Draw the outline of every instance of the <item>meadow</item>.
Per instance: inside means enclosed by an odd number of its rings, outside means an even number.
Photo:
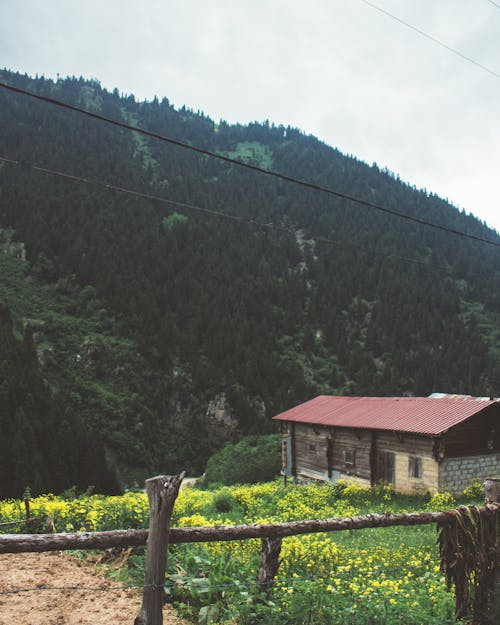
[[[280,564],[274,588],[266,596],[259,591],[256,579],[259,562],[260,540],[223,543],[174,545],[170,547],[166,593],[182,616],[199,623],[288,625],[300,623],[369,625],[388,624],[454,623],[454,593],[448,592],[439,565],[435,525],[357,530],[284,538]],[[173,526],[191,526],[266,522],[349,516],[371,512],[404,512],[442,509],[455,506],[457,502],[449,494],[439,493],[429,498],[397,495],[384,485],[368,488],[344,482],[328,485],[286,486],[277,481],[263,484],[187,489],[180,493],[174,509]],[[148,502],[144,492],[129,492],[121,496],[85,495],[81,497],[45,495],[29,501],[36,531],[105,530],[123,528],[146,528],[148,524]],[[108,571],[118,581],[143,583],[145,551],[141,548],[132,550]],[[18,500],[0,501],[0,523],[24,517],[24,503]],[[479,484],[467,490],[461,503],[480,503],[482,495]],[[22,526],[16,526],[3,531],[22,531]]]

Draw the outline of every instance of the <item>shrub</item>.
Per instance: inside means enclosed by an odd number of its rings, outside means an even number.
[[[369,500],[370,496],[370,491],[369,487],[363,485],[355,482],[350,482],[344,487],[342,494],[342,498],[351,503],[360,505],[367,504]]]
[[[344,491],[349,484],[349,482],[343,478],[332,483],[330,486],[331,491],[334,498],[342,498]]]
[[[247,436],[235,444],[228,444],[208,460],[205,479],[207,483],[218,482],[227,485],[239,483],[253,483],[270,481],[279,473],[280,463],[280,435],[266,435],[264,436]]]
[[[455,506],[456,502],[454,498],[451,493],[445,491],[441,492],[435,492],[430,498],[426,505],[426,509],[431,511],[435,511],[450,508]]]
[[[464,489],[463,493],[464,497],[471,499],[484,499],[485,495],[484,487],[482,481],[477,477],[472,479],[471,483]]]
[[[214,498],[214,505],[215,509],[219,512],[230,512],[235,504],[235,498],[229,489],[223,488],[217,492]]]
[[[386,482],[380,481],[371,487],[371,491],[372,495],[375,499],[379,498],[385,502],[391,502],[394,498],[394,489],[392,485]]]

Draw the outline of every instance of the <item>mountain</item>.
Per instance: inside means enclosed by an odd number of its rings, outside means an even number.
[[[498,247],[450,234],[133,133],[67,110],[0,88],[1,155],[24,164],[0,164],[0,264],[9,269],[0,273],[0,300],[10,311],[18,335],[30,324],[41,374],[47,381],[55,401],[103,438],[108,462],[128,484],[156,471],[203,470],[208,455],[227,437],[272,430],[271,415],[318,394],[425,395],[437,390],[483,395],[500,392],[500,271]],[[175,109],[166,98],[145,102],[103,89],[96,80],[31,78],[3,70],[0,80],[212,151],[370,201],[396,211],[498,242],[498,234],[438,197],[405,184],[392,174],[346,155],[295,128],[263,123],[229,125],[188,109]],[[171,205],[33,169],[29,164],[172,200]]]

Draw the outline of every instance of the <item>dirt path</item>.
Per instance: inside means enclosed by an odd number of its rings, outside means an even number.
[[[135,589],[114,589],[121,584],[104,576],[97,571],[95,566],[88,562],[81,562],[68,555],[57,553],[47,553],[35,554],[0,554],[0,625],[132,625],[141,605],[141,592]],[[182,621],[173,618],[170,612],[170,608],[166,605],[164,616],[165,624],[183,625]],[[99,590],[43,590],[44,585],[50,588],[76,586]],[[5,594],[7,590],[34,589],[38,590]]]

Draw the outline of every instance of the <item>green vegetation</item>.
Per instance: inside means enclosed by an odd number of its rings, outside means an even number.
[[[429,394],[434,391],[483,395],[499,393],[500,368],[498,330],[500,273],[496,248],[426,228],[166,144],[1,90],[3,152],[10,158],[130,188],[238,217],[240,221],[152,201],[6,164],[0,166],[0,302],[10,310],[14,335],[20,340],[31,325],[39,375],[47,382],[55,402],[102,439],[107,459],[125,485],[141,483],[144,475],[180,471],[201,475],[209,457],[228,440],[273,432],[272,415],[321,393],[369,395]],[[95,110],[173,138],[321,184],[445,226],[497,240],[499,236],[441,199],[403,184],[388,172],[346,156],[296,129],[263,122],[244,125],[219,124],[184,107],[177,110],[166,99],[143,102],[101,88],[96,80],[31,78],[3,70],[0,75],[4,81]],[[207,407],[224,393],[230,432],[207,415]],[[36,456],[36,443],[24,440],[28,455]],[[27,476],[20,488],[35,483],[35,475]],[[257,228],[252,220],[277,227]]]
[[[35,351],[32,326],[26,325],[21,341],[16,338],[9,309],[0,304],[0,493],[5,497],[19,496],[29,486],[35,495],[53,488],[60,491],[73,485],[84,491],[91,483],[98,492],[112,493],[120,491],[116,477],[107,465],[101,440],[98,434],[87,427],[62,404],[57,402],[41,376]]]
[[[189,219],[183,214],[174,212],[163,219],[162,224],[163,228],[168,232],[172,230],[175,226],[186,223]]]
[[[273,162],[272,153],[267,145],[265,145],[256,141],[244,141],[238,143],[235,147],[235,149],[226,153],[225,156],[251,164],[256,165],[264,169],[273,169]]]
[[[254,436],[247,436],[235,444],[229,444],[208,459],[205,475],[205,483],[212,483],[227,484],[264,482],[274,479],[279,472],[281,459],[281,450],[280,445],[281,439],[280,435]]]
[[[82,421],[95,439],[97,449],[105,440],[107,444],[107,462],[118,475],[121,483],[129,484],[140,483],[158,466],[159,457],[164,455],[165,444],[154,438],[158,430],[141,434],[151,421],[150,413],[142,397],[147,393],[156,375],[141,353],[137,340],[126,336],[124,325],[109,311],[92,286],[80,287],[73,278],[62,278],[53,283],[42,279],[49,263],[44,257],[31,265],[22,258],[22,245],[13,241],[13,231],[0,232],[0,299],[12,315],[12,330],[20,341],[28,327],[32,333],[40,373],[49,380],[52,397],[65,413],[75,415],[78,422]],[[4,496],[20,495],[26,486],[31,486],[36,493],[50,489],[67,488],[76,484],[81,491],[91,484],[96,486],[107,479],[104,474],[101,479],[93,471],[87,476],[79,474],[76,480],[73,472],[69,471],[64,482],[41,481],[38,473],[28,464],[22,478],[10,480],[8,470],[4,475],[10,485],[0,492]],[[46,452],[38,439],[24,440],[25,455],[33,456],[32,445],[37,447],[35,457]],[[176,457],[169,453],[170,460],[163,464],[164,470],[175,470]],[[192,471],[201,471],[203,467],[199,464]],[[7,411],[4,418],[9,422],[11,417]],[[35,420],[35,415],[30,413],[27,418]],[[7,448],[10,435],[5,434]],[[75,431],[75,440],[82,436]],[[7,359],[6,351],[0,357]],[[173,431],[182,430],[178,425]]]
[[[461,305],[463,317],[468,325],[472,327],[476,327],[485,341],[489,346],[490,357],[492,362],[500,362],[500,312],[494,312],[487,310],[483,304],[479,302],[473,302],[462,300]],[[496,380],[492,380],[485,389],[485,395],[497,395],[496,388],[497,390]]]
[[[210,613],[218,624],[230,625],[293,625],[300,623],[339,625],[343,623],[360,625],[433,624],[453,623],[454,596],[446,591],[445,582],[439,568],[435,526],[418,526],[338,532],[284,538],[276,584],[267,597],[259,591],[256,578],[259,561],[260,540],[170,546],[166,591],[179,613],[195,622],[204,622]],[[370,489],[343,481],[330,485],[286,486],[277,481],[266,484],[226,486],[216,491],[187,489],[180,493],[174,509],[173,526],[191,526],[299,520],[309,518],[341,517],[373,512],[404,512],[443,509],[457,504],[449,494],[441,493],[430,499],[396,495],[385,484]],[[74,499],[49,495],[33,499],[31,505],[33,515],[40,518],[38,529],[42,531],[48,526],[61,532],[83,529],[104,530],[120,528],[142,528],[148,525],[148,506],[145,494],[131,492],[119,497],[88,496]],[[144,577],[144,549],[135,549],[124,568],[111,567],[110,574],[117,580],[142,584]],[[23,517],[22,501],[0,501],[0,522]],[[471,484],[468,496],[479,493],[477,484]],[[481,499],[468,498],[459,503],[479,503]]]

